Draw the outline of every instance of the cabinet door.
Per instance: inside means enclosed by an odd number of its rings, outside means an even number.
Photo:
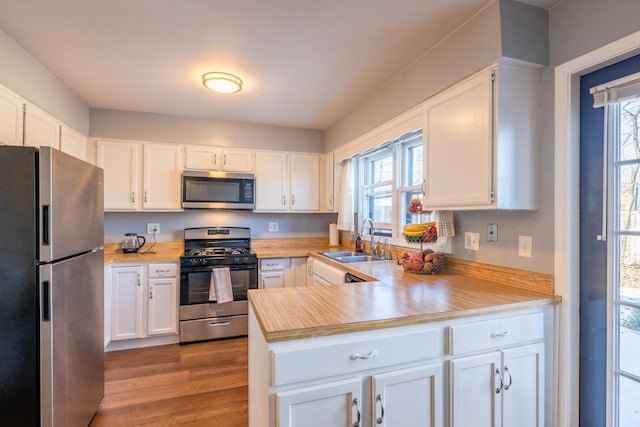
[[[144,164],[143,168],[144,172],[143,185],[143,208],[153,210],[181,210],[181,205],[182,201],[181,194],[182,156],[182,149],[180,145],[168,144],[144,144]]]
[[[404,426],[415,426],[434,427],[443,425],[443,372],[441,363],[432,365],[389,372],[372,376],[372,385],[373,389],[371,407],[373,424],[387,427]]]
[[[139,163],[139,144],[134,142],[106,141],[98,141],[97,146],[97,166],[104,168],[104,206],[105,210],[137,210],[139,196],[138,191],[138,180],[140,168]]]
[[[492,75],[488,70],[435,97],[425,104],[424,126],[425,197],[423,204],[429,208],[448,208],[469,205],[490,205],[492,200]]]
[[[276,393],[277,421],[277,427],[361,427],[362,409],[360,394],[361,385],[359,377],[351,379],[301,388],[284,392]]]
[[[336,195],[335,186],[335,172],[334,153],[330,152],[322,155],[321,162],[321,204],[320,209],[323,211],[327,211],[331,212],[335,211],[335,193]]]
[[[148,300],[147,335],[173,334],[177,333],[177,278],[156,278],[154,279],[148,279]]]
[[[112,317],[111,313],[112,301],[112,266],[107,266],[104,270],[104,318],[104,343],[105,349],[111,340],[111,321]]]
[[[269,272],[264,272],[260,273],[260,281],[262,289],[281,288],[285,287],[285,271],[271,271]]]
[[[255,175],[256,197],[255,210],[276,211],[284,211],[288,210],[287,187],[287,153],[274,151],[258,151],[256,154],[256,166]]]
[[[307,278],[307,257],[296,257],[291,259],[291,264],[289,274],[286,281],[285,286],[288,287],[302,287],[306,286]]]
[[[60,148],[60,129],[61,123],[51,115],[29,104],[26,109],[25,122],[25,146],[41,147],[48,146],[58,149]]]
[[[192,145],[187,145],[186,150],[185,169],[206,170],[215,170],[219,169],[219,160],[221,156],[219,147]]]
[[[13,93],[0,87],[0,144],[20,146],[23,145],[23,130],[24,108],[24,101]]]
[[[60,136],[60,150],[82,160],[86,160],[87,142],[87,138],[79,132],[63,124],[61,127]]]
[[[111,331],[111,340],[118,340],[144,337],[146,331],[143,331],[143,288],[146,280],[145,273],[145,267],[141,266],[135,267],[115,267],[112,271],[112,308]]]
[[[501,353],[497,351],[491,353],[459,358],[451,360],[451,367],[450,371],[451,377],[450,385],[451,393],[451,427],[488,427],[501,426],[501,411],[502,395],[500,371],[501,365]]]
[[[312,154],[290,153],[289,183],[290,193],[290,210],[295,211],[318,211],[320,207],[320,155],[316,154]]]
[[[502,407],[503,411],[503,426],[534,427],[545,426],[544,411],[544,343],[537,344],[519,347],[503,351],[503,364],[504,386]]]
[[[223,149],[222,152],[223,159],[221,169],[225,171],[242,172],[253,172],[253,150],[237,149]]]

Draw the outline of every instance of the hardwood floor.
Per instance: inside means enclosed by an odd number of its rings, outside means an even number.
[[[183,345],[170,345],[105,353],[105,400],[89,427],[136,426],[189,426],[244,427],[248,425],[248,342],[246,337]]]

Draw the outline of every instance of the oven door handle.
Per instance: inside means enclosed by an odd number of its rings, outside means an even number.
[[[257,264],[243,264],[241,265],[235,265],[219,266],[211,267],[213,266],[199,267],[191,267],[193,266],[185,267],[181,267],[181,273],[185,274],[194,273],[210,273],[214,268],[219,267],[228,267],[232,271],[253,270],[257,270]]]
[[[210,327],[225,326],[230,324],[230,322],[228,321],[222,321],[218,322],[209,322],[208,325]]]

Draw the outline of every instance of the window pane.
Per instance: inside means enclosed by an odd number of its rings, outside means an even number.
[[[621,166],[619,170],[619,176],[620,186],[619,190],[620,210],[620,230],[640,230],[639,200],[640,174],[640,164],[632,164]]]
[[[640,98],[633,99],[621,102],[620,109],[621,113],[620,128],[620,156],[621,160],[640,159],[639,131],[640,125]]]
[[[368,190],[365,195],[365,207],[367,211],[367,215],[376,223],[392,223],[392,198],[391,185],[376,187]]]
[[[407,158],[405,185],[409,186],[422,184],[423,180],[423,145],[415,145],[407,148],[406,158]]]
[[[619,263],[620,273],[619,298],[622,300],[640,303],[640,236],[619,236]]]
[[[619,369],[636,376],[640,376],[640,357],[637,356],[640,354],[640,309],[623,306],[619,306],[619,317],[620,321],[619,336]],[[638,397],[640,401],[640,395]]]
[[[635,427],[640,426],[640,384],[632,380],[623,377],[619,377],[619,424],[618,422],[619,427]]]
[[[390,153],[389,156],[375,160],[370,162],[370,175],[369,184],[373,184],[386,181],[391,181],[393,176],[393,158]]]
[[[414,214],[408,211],[408,207],[411,203],[411,200],[416,199],[414,198],[422,199],[423,196],[421,190],[413,190],[415,191],[402,192],[400,196],[400,202],[402,205],[401,213],[402,217],[400,225],[423,223],[431,221],[432,216],[430,213]]]

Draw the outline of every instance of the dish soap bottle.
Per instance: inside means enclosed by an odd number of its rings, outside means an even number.
[[[363,252],[363,248],[361,236],[358,233],[355,242],[355,252]]]

